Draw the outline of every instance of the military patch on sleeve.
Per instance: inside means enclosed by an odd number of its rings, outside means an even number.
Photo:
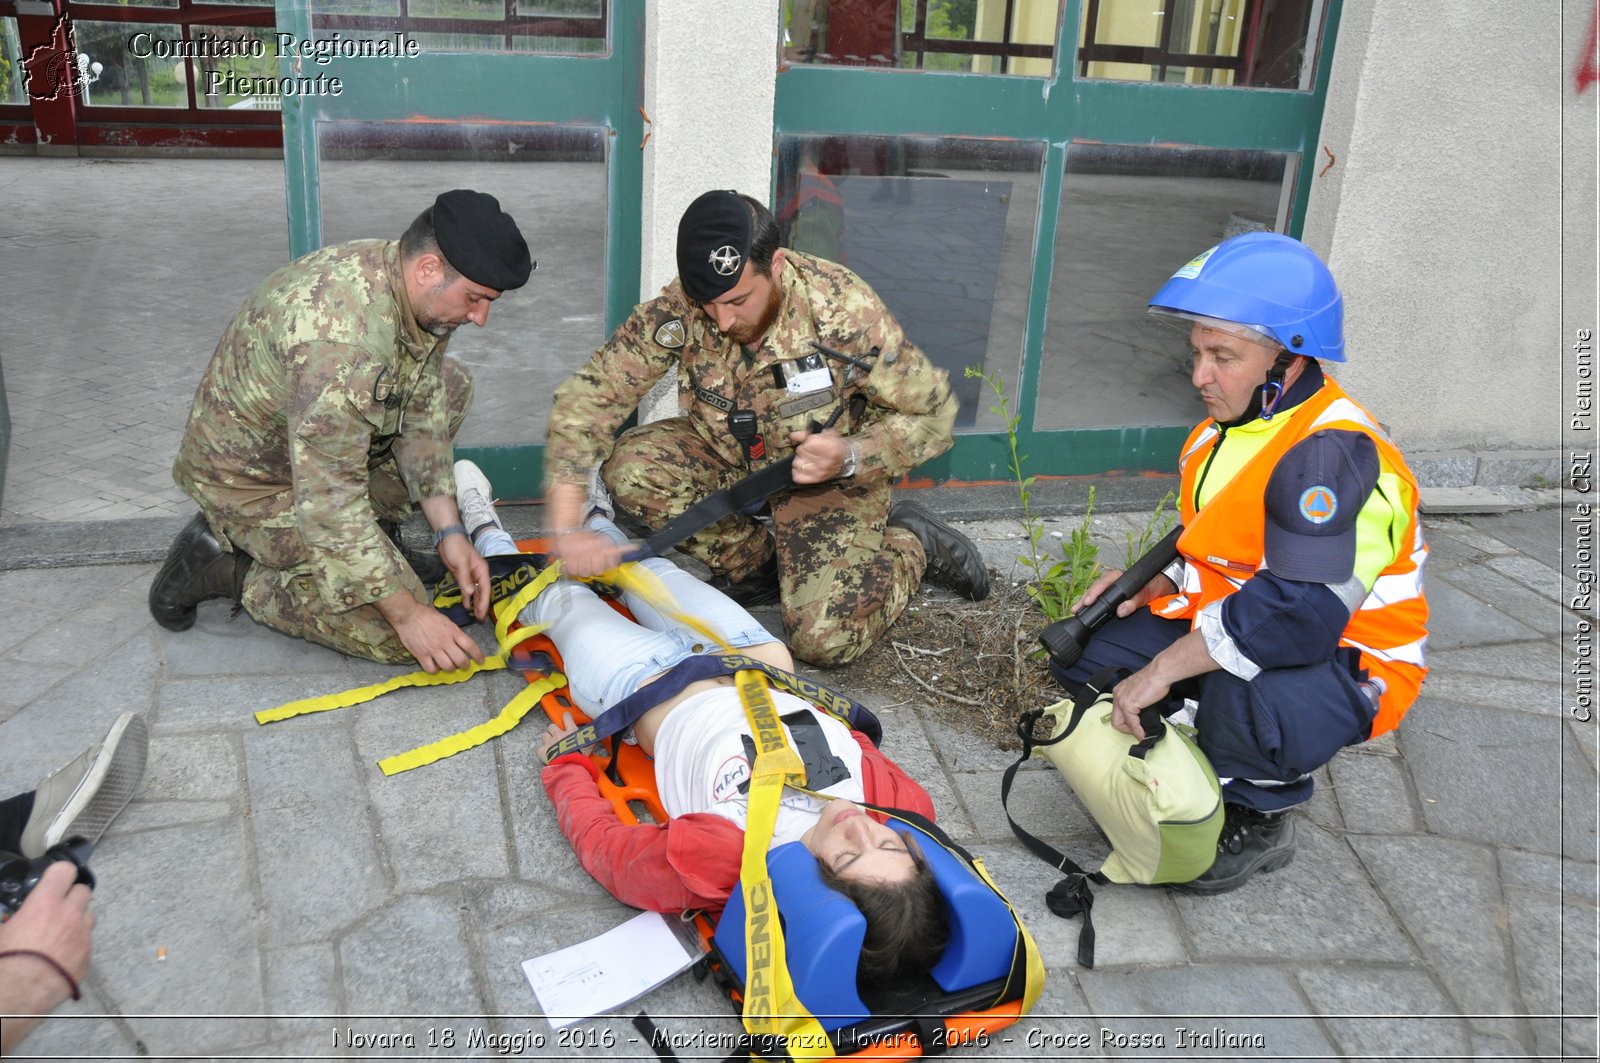
[[[374,402],[379,403],[390,409],[397,407],[401,401],[401,397],[395,391],[390,367],[382,367],[378,372],[373,384],[372,395]]]
[[[686,341],[686,334],[682,318],[674,318],[660,325],[654,335],[654,339],[657,344],[665,348],[676,349],[682,348]]]

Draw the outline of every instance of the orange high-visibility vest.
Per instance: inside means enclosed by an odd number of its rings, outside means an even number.
[[[1380,461],[1379,485],[1397,483],[1402,497],[1389,499],[1397,512],[1407,513],[1403,526],[1391,525],[1388,543],[1358,542],[1358,551],[1381,549],[1391,558],[1344,631],[1340,644],[1359,650],[1361,667],[1383,686],[1372,734],[1373,738],[1394,728],[1416,698],[1427,669],[1423,658],[1428,610],[1423,593],[1421,568],[1427,554],[1417,513],[1418,487],[1401,454],[1370,414],[1348,397],[1331,377],[1322,388],[1300,406],[1279,415],[1289,421],[1266,441],[1261,450],[1197,511],[1196,500],[1202,477],[1223,434],[1212,420],[1200,423],[1186,440],[1180,460],[1181,482],[1180,514],[1185,529],[1177,544],[1185,563],[1183,582],[1177,593],[1152,600],[1149,608],[1159,616],[1194,621],[1205,606],[1234,592],[1263,566],[1265,512],[1264,497],[1270,477],[1285,453],[1312,433],[1325,429],[1359,431],[1374,440]]]

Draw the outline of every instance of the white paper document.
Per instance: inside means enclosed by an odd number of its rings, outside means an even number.
[[[523,962],[522,967],[537,999],[553,1029],[559,1030],[625,1005],[691,966],[699,956],[682,941],[663,915],[645,911],[629,921],[597,937]]]

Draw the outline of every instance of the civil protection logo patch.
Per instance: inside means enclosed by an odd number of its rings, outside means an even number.
[[[1299,498],[1299,511],[1302,517],[1313,525],[1322,525],[1333,519],[1338,509],[1338,502],[1334,490],[1328,486],[1319,484],[1306,489]]]
[[[654,335],[655,342],[664,348],[677,349],[683,347],[686,341],[686,334],[682,320],[676,318],[666,322],[659,326]]]

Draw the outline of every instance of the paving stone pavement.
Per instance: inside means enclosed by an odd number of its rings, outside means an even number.
[[[586,877],[556,829],[535,770],[536,725],[428,768],[385,780],[377,759],[485,719],[517,690],[521,680],[494,674],[455,687],[399,691],[369,705],[258,728],[251,711],[397,673],[274,634],[212,602],[189,633],[164,633],[144,604],[152,563],[0,570],[0,779],[18,790],[98,737],[120,711],[143,711],[152,725],[149,770],[142,791],[95,852],[95,965],[80,1003],[67,1005],[23,1045],[23,1058],[648,1058],[626,1012],[580,1027],[581,1038],[560,1042],[540,1015],[519,961],[600,933],[631,915]],[[1050,972],[1037,1012],[969,1056],[996,1058],[1595,1058],[1597,764],[1594,724],[1574,720],[1562,691],[1579,617],[1562,608],[1561,509],[1550,506],[1522,513],[1428,519],[1433,676],[1397,734],[1341,754],[1321,775],[1295,863],[1234,893],[1206,899],[1132,886],[1102,888],[1095,908],[1099,965],[1088,971],[1075,964],[1078,924],[1049,914],[1042,897],[1058,876],[1015,844],[998,806],[998,776],[1011,758],[939,722],[909,687],[862,688],[838,673],[831,680],[885,710],[886,750],[928,785],[947,827],[984,859],[1036,935]],[[1106,850],[1082,809],[1046,767],[1031,764],[1019,780],[1014,807],[1047,840],[1092,860]],[[711,986],[680,975],[641,1004],[667,1030],[735,1036],[736,1017]],[[998,576],[1016,578],[1017,523],[993,519],[967,524]],[[1104,515],[1092,527],[1108,556],[1119,556],[1133,517]]]

